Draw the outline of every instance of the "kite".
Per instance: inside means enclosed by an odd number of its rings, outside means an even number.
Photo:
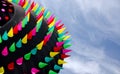
[[[71,51],[69,48],[72,45],[68,42],[70,42],[70,35],[65,30],[67,29],[63,26],[65,25],[61,23],[61,20],[59,20],[49,11],[42,6],[41,6],[38,4],[29,0],[0,0],[0,74],[58,74],[61,68],[62,70],[63,68],[63,64],[65,63],[67,63],[63,60],[71,55],[66,54]]]

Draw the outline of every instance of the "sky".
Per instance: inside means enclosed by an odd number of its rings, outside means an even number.
[[[64,65],[64,69],[60,71],[60,73],[58,74],[120,74],[120,30],[120,0],[34,0],[37,2],[42,5],[47,9],[57,16],[65,25],[71,36],[72,41],[71,42],[72,46],[70,49],[72,50],[70,58],[65,59],[68,63]]]

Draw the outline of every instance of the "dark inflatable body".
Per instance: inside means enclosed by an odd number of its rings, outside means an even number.
[[[69,38],[70,36],[64,31],[65,29],[64,25],[53,15],[48,11],[43,8],[45,7],[40,6],[37,4],[33,2],[30,2],[30,0],[0,0],[0,74],[55,74],[59,73],[60,69],[62,69],[62,65],[65,63],[64,58],[70,57],[66,53],[72,50],[66,49],[72,45],[68,44],[70,40]]]

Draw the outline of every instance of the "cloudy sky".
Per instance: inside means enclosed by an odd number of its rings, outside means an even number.
[[[64,65],[64,69],[60,71],[60,74],[120,74],[120,0],[36,0],[37,2],[42,4],[45,8],[49,10],[54,14],[60,19],[62,20],[65,25],[72,36],[71,38],[72,40],[72,47],[69,49],[72,49],[71,55],[71,57],[65,60],[68,62],[68,63]]]

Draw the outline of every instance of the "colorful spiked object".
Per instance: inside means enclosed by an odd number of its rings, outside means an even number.
[[[71,46],[71,44],[69,44],[70,39],[70,35],[67,35],[67,32],[65,32],[66,28],[65,29],[64,24],[62,24],[60,20],[57,20],[57,18],[47,10],[43,7],[34,2],[31,2],[31,0],[0,0],[0,74],[58,74],[64,63],[67,63],[63,60],[71,55],[66,54],[72,50],[70,50],[67,48]]]

